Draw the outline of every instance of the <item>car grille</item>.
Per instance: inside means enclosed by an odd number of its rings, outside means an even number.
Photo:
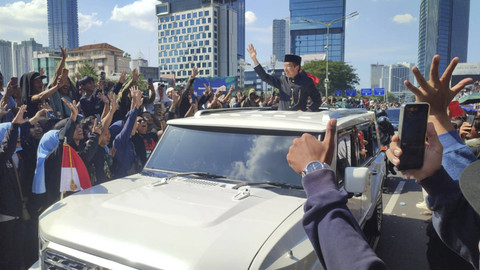
[[[42,269],[55,270],[92,270],[90,269],[97,270],[108,270],[108,268],[101,267],[78,259],[58,252],[53,250],[48,249],[43,253],[42,264]]]

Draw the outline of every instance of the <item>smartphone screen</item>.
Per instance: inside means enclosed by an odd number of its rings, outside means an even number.
[[[471,125],[473,125],[474,119],[475,119],[475,115],[469,115],[467,119],[467,122]]]
[[[425,146],[425,140],[429,111],[429,103],[407,103],[400,109],[399,129],[400,147],[402,150],[402,154],[400,157],[400,164],[398,167],[399,170],[416,169],[421,168],[423,165]]]
[[[18,84],[18,77],[11,77],[11,85],[13,86],[17,86]]]

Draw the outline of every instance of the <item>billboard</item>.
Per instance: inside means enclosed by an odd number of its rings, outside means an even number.
[[[357,95],[357,93],[356,89],[348,89],[344,91],[346,92],[345,95],[348,96],[353,97]]]
[[[236,77],[231,76],[229,77],[199,77],[195,78],[194,85],[194,89],[195,93],[199,96],[203,95],[203,93],[205,90],[204,84],[212,87],[214,92],[220,87],[224,85],[226,86],[227,90],[232,86],[236,86]]]
[[[370,88],[364,88],[362,89],[361,90],[361,96],[371,96],[372,94],[372,89]]]

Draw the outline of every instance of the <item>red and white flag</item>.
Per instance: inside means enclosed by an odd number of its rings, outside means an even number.
[[[85,165],[83,161],[76,151],[69,145],[64,143],[63,146],[62,167],[61,169],[60,192],[69,191],[79,191],[91,187],[91,184],[88,172]]]

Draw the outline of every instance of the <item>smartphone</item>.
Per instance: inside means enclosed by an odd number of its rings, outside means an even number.
[[[147,80],[149,85],[152,84],[153,84],[153,79],[152,78],[148,78],[148,80]]]
[[[18,77],[11,77],[11,85],[13,86],[17,86],[18,84]]]
[[[57,119],[59,118],[55,111],[47,111],[47,119]]]
[[[426,129],[427,127],[429,111],[429,103],[419,102],[417,103],[407,103],[400,108],[399,127],[399,145],[402,150],[402,154],[400,157],[400,164],[397,168],[400,170],[417,169],[422,167],[424,158]]]
[[[467,122],[471,125],[473,125],[473,123],[475,119],[475,115],[468,115],[467,120]]]

